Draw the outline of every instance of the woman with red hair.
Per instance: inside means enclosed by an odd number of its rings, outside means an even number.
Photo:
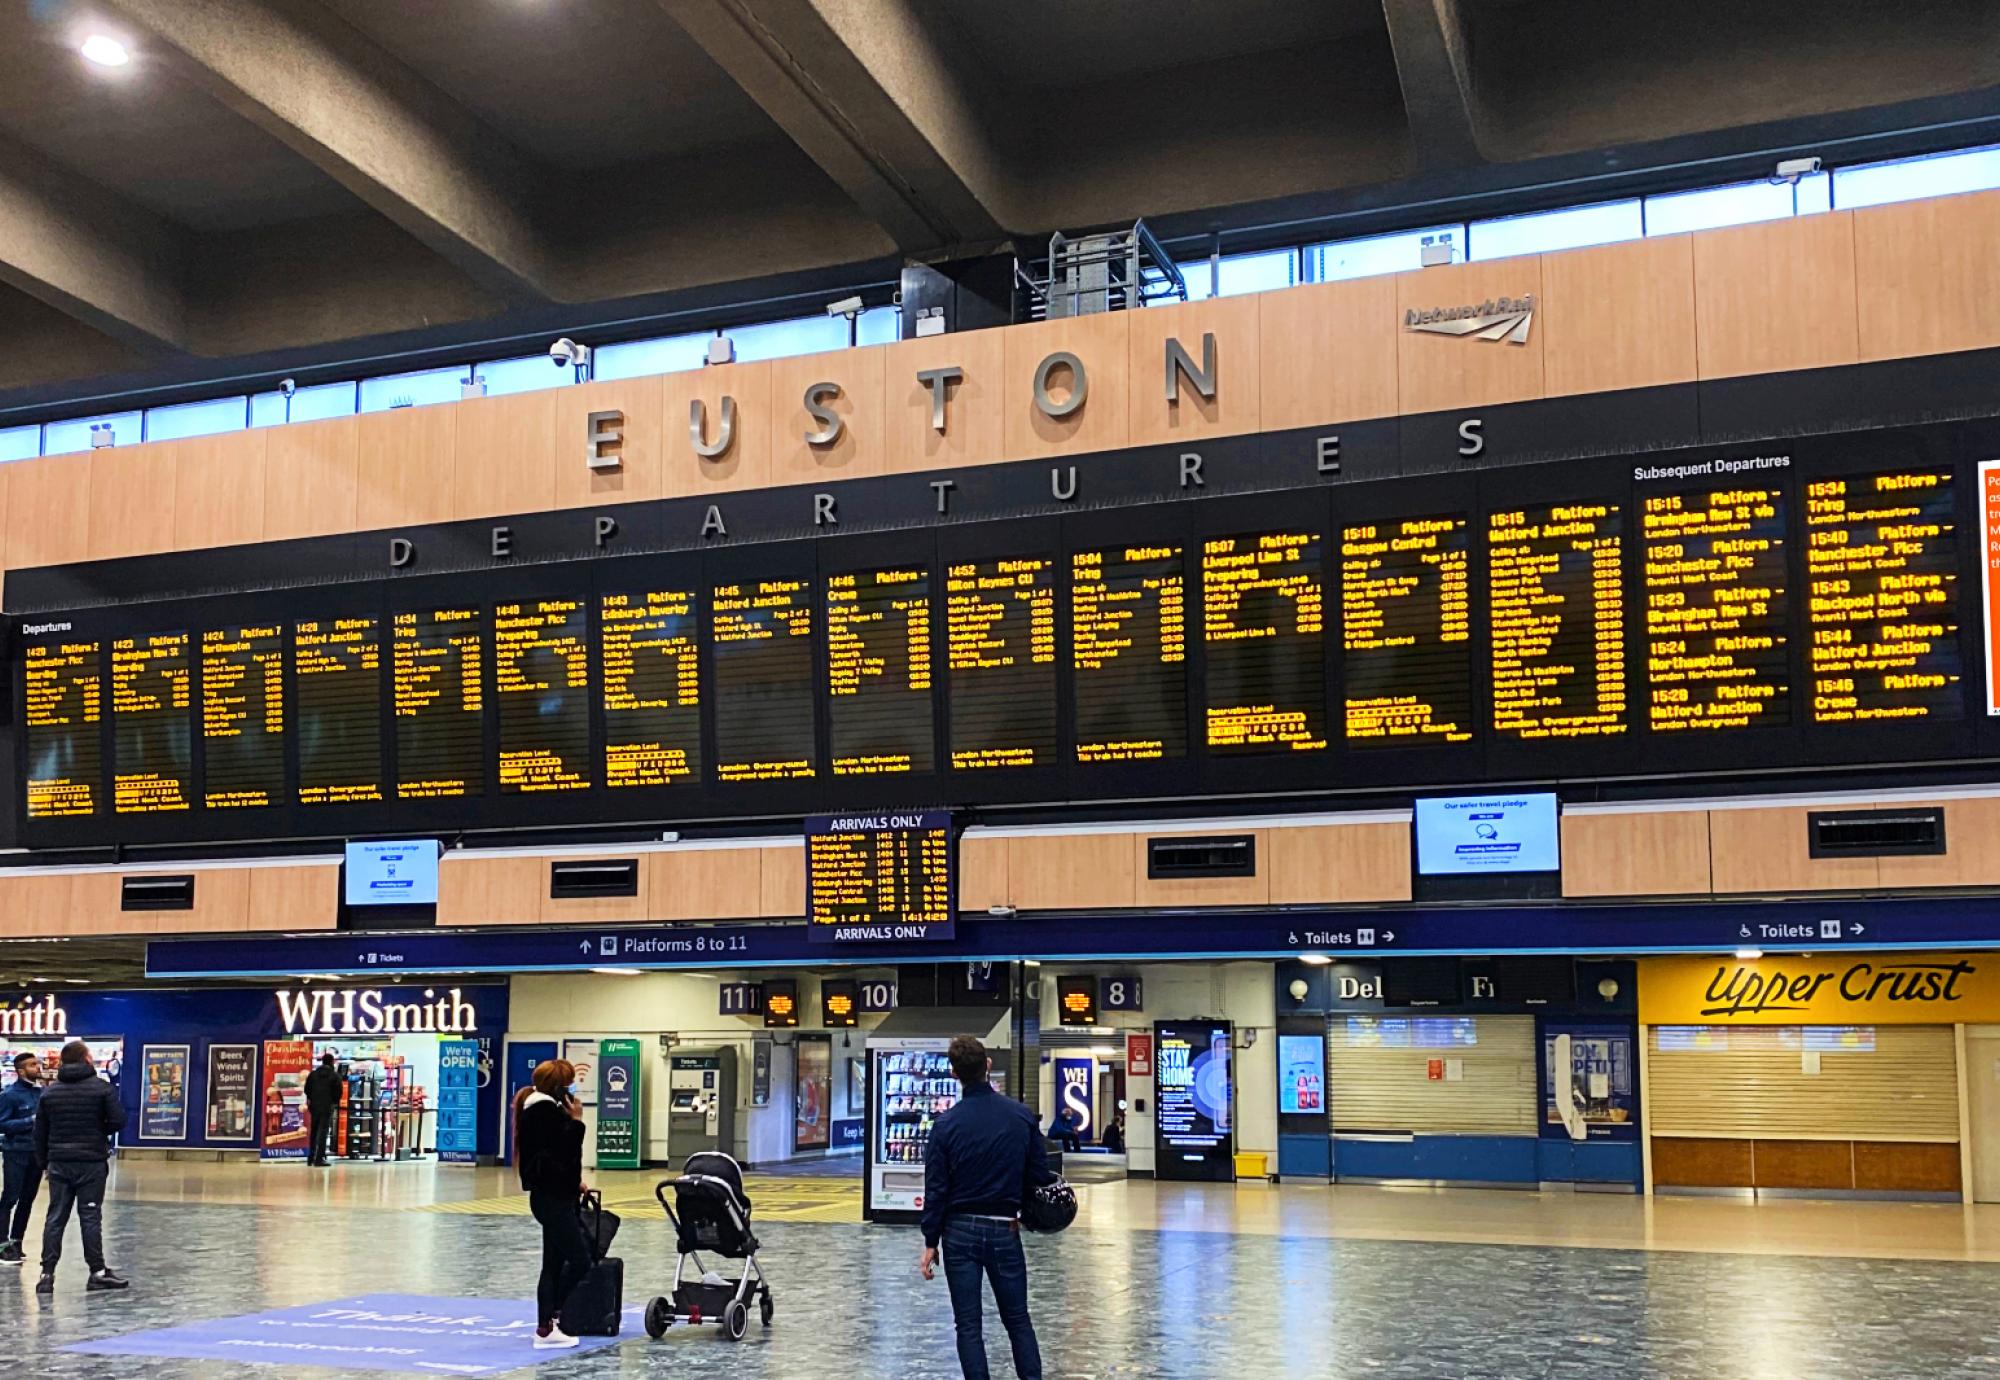
[[[557,1321],[564,1301],[592,1267],[591,1255],[577,1214],[582,1187],[582,1151],[584,1135],[581,1106],[570,1090],[577,1073],[570,1062],[557,1059],[543,1061],[533,1072],[530,1086],[523,1088],[514,1101],[516,1154],[522,1187],[528,1193],[531,1213],[542,1227],[542,1262],[537,1292],[538,1326],[534,1346],[539,1349],[574,1348],[579,1339],[563,1333]]]

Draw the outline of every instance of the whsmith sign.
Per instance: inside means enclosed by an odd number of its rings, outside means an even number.
[[[0,1004],[0,1036],[66,1036],[69,1032],[67,1013],[56,1001],[52,993],[37,1001],[31,1000],[19,1005]]]
[[[1851,1025],[1988,1023],[2000,1020],[2000,956],[1979,953],[1772,956],[1756,960],[1685,957],[1646,959],[1641,964],[1638,986],[1641,1022],[1658,1025]]]
[[[309,991],[279,990],[275,995],[282,1024],[286,1035],[341,1036],[371,1036],[389,1034],[471,1034],[477,1030],[477,1012],[457,987],[440,994],[428,987],[420,992],[376,989],[325,989]]]

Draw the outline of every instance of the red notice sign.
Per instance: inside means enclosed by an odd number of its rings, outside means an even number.
[[[1153,1077],[1152,1035],[1142,1033],[1126,1035],[1126,1073],[1128,1077]]]

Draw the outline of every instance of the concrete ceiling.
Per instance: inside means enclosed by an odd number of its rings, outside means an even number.
[[[685,323],[892,279],[901,260],[975,253],[1146,216],[1159,232],[1246,247],[1755,175],[1787,151],[1853,160],[2000,139],[2000,3],[1973,0],[1885,7],[1859,0],[1631,0],[1612,22],[1589,0],[455,0],[12,0],[0,6],[0,418],[82,411],[116,389],[155,388],[160,398],[287,374],[353,370],[395,350],[477,351],[487,342],[679,314]],[[135,60],[111,73],[84,65],[75,46],[94,30],[123,38]]]

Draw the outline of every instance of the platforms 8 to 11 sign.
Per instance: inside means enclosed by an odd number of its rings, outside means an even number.
[[[808,934],[816,942],[905,941],[915,939],[950,939],[955,933],[956,894],[952,823],[949,811],[915,811],[808,817],[805,822]]]

